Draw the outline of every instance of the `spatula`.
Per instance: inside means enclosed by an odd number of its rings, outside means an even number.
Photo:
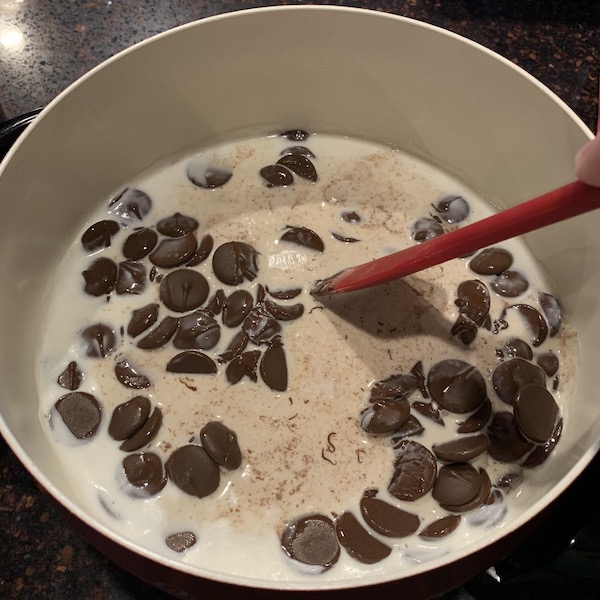
[[[408,248],[354,267],[349,268],[316,283],[311,292],[315,297],[359,290],[400,278],[473,252],[510,238],[580,215],[600,207],[600,188],[591,186],[580,181],[575,181],[484,219]]]

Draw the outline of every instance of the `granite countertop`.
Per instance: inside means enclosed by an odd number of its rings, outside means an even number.
[[[45,105],[72,82],[106,58],[154,34],[193,20],[222,12],[278,3],[250,0],[209,2],[201,0],[0,0],[0,120],[11,118]],[[592,130],[596,131],[598,112],[597,98],[600,67],[600,3],[596,0],[420,0],[357,1],[330,3],[388,11],[432,23],[468,37],[500,53],[529,72],[556,93]],[[48,599],[165,600],[169,597],[141,582],[114,565],[78,537],[18,461],[0,437],[0,598]],[[489,592],[480,577],[463,587],[447,594],[444,600],[469,600],[483,598],[506,598],[501,592]],[[569,587],[560,582],[550,584],[545,580],[539,586],[528,586],[525,594],[510,592],[513,598],[562,598]],[[600,581],[596,580],[596,588],[582,588],[574,594],[579,598],[597,598]]]

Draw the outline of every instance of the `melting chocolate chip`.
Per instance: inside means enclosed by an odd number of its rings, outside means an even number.
[[[440,502],[440,506],[448,511],[462,513],[471,511],[484,504],[489,500],[492,489],[490,479],[485,469],[480,468],[478,473],[480,482],[479,490],[473,499],[467,502],[460,504],[452,504]]]
[[[429,395],[427,388],[423,365],[422,360],[416,362],[414,366],[411,368],[410,373],[416,379],[417,385],[417,389],[419,389],[423,398],[428,399]]]
[[[276,335],[281,331],[281,325],[272,316],[268,314],[259,306],[252,309],[242,324],[242,329],[252,343],[258,345],[267,343]]]
[[[412,409],[419,413],[423,416],[427,418],[432,420],[440,425],[444,426],[443,418],[439,409],[431,402],[423,402],[417,401],[412,403]]]
[[[224,353],[219,356],[219,362],[228,362],[236,356],[240,355],[244,351],[247,346],[249,339],[245,332],[241,329],[232,339]]]
[[[505,355],[510,358],[519,357],[530,361],[533,357],[533,352],[530,346],[524,341],[518,338],[510,338],[505,343],[502,350]]]
[[[139,295],[144,291],[146,283],[146,271],[145,266],[142,262],[136,261],[124,261],[118,264],[118,272],[116,286],[116,290],[117,294],[130,294]]]
[[[196,544],[196,536],[191,532],[187,531],[185,532],[180,532],[167,536],[165,540],[166,545],[172,550],[176,552],[181,553],[188,549],[192,547]]]
[[[451,441],[441,443],[433,444],[432,449],[438,459],[447,462],[466,462],[471,460],[484,453],[489,448],[489,441],[486,435],[482,434],[476,434],[478,435],[460,437]]]
[[[500,316],[500,321],[505,321],[508,311],[511,310],[517,312],[525,322],[529,330],[532,334],[533,338],[531,343],[535,347],[540,346],[546,338],[548,333],[548,327],[543,317],[538,310],[531,306],[526,304],[516,304],[504,308]]]
[[[162,424],[162,411],[157,406],[143,424],[141,428],[136,431],[133,435],[124,440],[120,446],[121,451],[130,452],[140,449],[154,439],[158,432]]]
[[[281,156],[290,155],[298,155],[303,156],[309,158],[316,158],[315,154],[308,148],[304,146],[296,145],[298,146],[293,146],[283,149],[280,153]]]
[[[283,300],[292,299],[298,296],[302,293],[302,288],[294,288],[290,289],[280,290],[273,291],[268,289],[268,293],[274,298],[279,300]]]
[[[513,263],[513,257],[511,253],[503,249],[494,247],[484,249],[474,256],[469,262],[469,268],[476,273],[482,275],[499,275],[510,268]]]
[[[344,236],[335,232],[331,232],[331,235],[337,240],[346,243],[356,243],[360,241],[358,238]]]
[[[563,421],[560,417],[551,436],[544,444],[536,444],[532,451],[525,457],[521,464],[525,468],[531,468],[539,466],[545,462],[562,436]]]
[[[410,406],[407,401],[391,399],[381,398],[369,406],[364,412],[361,419],[361,425],[364,431],[370,434],[377,435],[389,434],[400,428],[406,421],[410,413]]]
[[[356,223],[360,223],[362,220],[361,216],[356,212],[354,211],[344,211],[341,215],[341,219],[346,222],[356,224]]]
[[[395,449],[397,449],[397,443],[401,440],[407,437],[419,435],[424,432],[424,428],[420,422],[415,416],[411,414],[404,423],[399,429],[395,431],[392,440]]]
[[[401,500],[412,501],[422,497],[430,491],[435,481],[437,472],[437,464],[435,456],[424,446],[412,440],[401,440],[397,447],[396,458],[394,462],[394,473],[388,486],[388,491],[395,497]]]
[[[223,305],[223,315],[222,313],[223,324],[229,327],[236,327],[244,321],[252,308],[253,304],[253,296],[246,290],[236,290],[227,297]]]
[[[497,487],[504,491],[506,494],[520,487],[523,482],[523,472],[521,468],[517,471],[511,471],[505,474],[500,477],[497,483]]]
[[[214,315],[220,314],[226,299],[225,293],[223,289],[218,289],[213,295],[207,302],[205,310],[210,313]]]
[[[211,165],[203,155],[198,155],[189,161],[186,168],[186,174],[191,183],[201,188],[208,189],[213,189],[225,185],[231,178],[233,174],[231,170],[221,166]]]
[[[341,544],[353,558],[364,564],[373,564],[379,562],[391,554],[391,548],[374,537],[359,523],[354,514],[349,511],[345,511],[335,519],[335,528],[338,539]]]
[[[89,326],[84,329],[81,334],[82,339],[86,343],[85,350],[86,356],[93,358],[104,358],[110,354],[116,349],[117,343],[116,335],[113,329],[107,325],[101,323],[97,323]]]
[[[450,224],[459,223],[466,219],[470,213],[470,208],[468,203],[462,196],[456,195],[451,195],[443,197],[434,207],[434,209],[440,217],[441,219]]]
[[[310,159],[300,154],[286,154],[276,162],[277,164],[285,167],[298,176],[313,182],[316,182],[318,178],[317,172],[314,165]]]
[[[214,274],[222,283],[235,286],[240,284],[245,279],[249,281],[254,280],[258,273],[258,252],[250,245],[243,242],[231,241],[223,244],[216,249],[213,255],[212,263]]]
[[[286,226],[287,231],[281,236],[281,240],[299,245],[320,252],[324,252],[324,244],[321,238],[313,231],[305,227],[297,226]]]
[[[209,356],[201,352],[193,350],[186,350],[173,357],[168,363],[166,369],[168,372],[194,374],[213,374],[217,372],[217,365]]]
[[[488,422],[492,413],[492,405],[488,397],[486,399],[479,409],[478,409],[468,418],[464,422],[460,423],[457,429],[457,433],[473,433],[481,430]]]
[[[151,383],[148,377],[138,372],[125,358],[116,363],[115,368],[115,374],[118,381],[125,386],[134,389],[142,389],[150,387]]]
[[[559,366],[559,360],[555,353],[551,351],[549,351],[539,355],[536,359],[537,364],[542,368],[548,377],[554,376],[558,370]]]
[[[128,236],[123,245],[122,251],[125,258],[132,260],[140,260],[144,258],[153,250],[156,245],[158,240],[158,236],[156,232],[149,228],[140,228]]]
[[[525,437],[537,443],[545,443],[551,438],[560,414],[560,410],[552,395],[545,387],[534,384],[526,384],[521,387],[515,397],[513,405],[516,425]]]
[[[263,355],[260,363],[259,372],[264,383],[272,390],[282,392],[287,389],[288,380],[287,363],[284,349],[280,337],[276,336],[269,344]]]
[[[78,439],[83,439],[94,436],[101,422],[101,408],[97,399],[91,394],[85,392],[75,391],[67,394],[58,399],[55,404],[55,408],[61,416],[65,424],[74,436]]]
[[[563,316],[563,310],[561,305],[557,298],[550,294],[546,293],[539,293],[539,299],[540,305],[548,323],[550,336],[553,337],[558,333],[561,327]]]
[[[180,266],[193,258],[197,248],[197,241],[195,233],[191,232],[179,237],[169,238],[162,239],[156,248],[149,256],[150,261],[157,267],[162,268],[172,268]]]
[[[518,391],[523,385],[533,383],[544,386],[545,384],[545,374],[541,368],[521,358],[517,357],[501,363],[495,368],[492,374],[492,384],[500,399],[507,404],[512,405],[514,399]]]
[[[440,235],[444,234],[444,227],[437,221],[430,218],[420,218],[412,225],[412,237],[416,242],[421,243],[439,236]]]
[[[333,522],[326,516],[319,514],[308,514],[285,526],[281,539],[282,548],[290,558],[306,565],[318,566],[325,570],[329,569],[338,561],[340,553],[339,545]]]
[[[456,530],[461,520],[461,515],[447,515],[437,519],[423,528],[419,535],[420,538],[428,540],[436,539],[447,536]]]
[[[376,383],[371,390],[371,402],[379,398],[402,399],[407,400],[412,393],[418,389],[418,379],[412,374],[396,374]]]
[[[114,410],[109,425],[108,432],[111,437],[118,441],[122,441],[130,437],[140,430],[149,417],[151,409],[151,403],[148,397],[142,396],[136,396],[128,401],[117,406]]]
[[[523,437],[515,423],[513,412],[502,411],[494,414],[487,433],[490,443],[488,452],[491,457],[501,462],[515,462],[522,458],[525,454],[533,448],[533,444]]]
[[[488,315],[490,307],[490,296],[486,285],[479,280],[468,280],[460,283],[457,290],[457,296],[455,303],[458,308],[460,313],[464,315],[479,327],[483,326]]]
[[[158,455],[150,452],[145,453],[131,454],[123,458],[123,469],[126,477],[130,484],[131,484],[148,496],[153,496],[162,490],[166,484],[166,478],[164,475],[162,461]]]
[[[83,247],[87,252],[94,252],[101,249],[110,247],[111,243],[111,238],[120,230],[120,226],[116,221],[110,220],[102,220],[91,225],[84,233],[81,239]]]
[[[85,293],[95,296],[108,295],[114,290],[117,280],[117,265],[113,260],[102,257],[94,261],[89,268],[82,272],[85,283],[84,289]]]
[[[267,183],[267,187],[282,187],[292,185],[294,181],[293,175],[287,168],[280,164],[276,164],[274,165],[269,165],[261,168],[259,172],[261,176]]]
[[[198,221],[193,217],[176,212],[174,214],[159,220],[156,225],[158,232],[169,237],[180,237],[195,231],[199,225]]]
[[[234,356],[231,360],[226,369],[226,377],[228,382],[233,385],[236,384],[245,376],[249,377],[253,382],[257,382],[257,373],[258,363],[261,354],[260,350],[254,350],[252,351],[243,352]]]
[[[150,211],[152,207],[152,202],[150,198],[147,194],[140,190],[132,188],[126,188],[119,194],[110,200],[109,205],[113,213],[127,221],[132,220],[136,220],[141,221]]]
[[[201,240],[195,252],[186,264],[189,267],[198,265],[208,258],[213,248],[214,242],[214,238],[209,234],[205,234]]]
[[[368,490],[362,497],[360,503],[360,509],[363,517],[367,524],[377,532],[385,536],[398,538],[408,536],[416,532],[420,524],[420,520],[418,515],[405,511],[387,502],[375,497],[375,490]]]
[[[284,306],[271,301],[267,299],[263,302],[263,306],[266,312],[270,314],[274,318],[279,321],[287,321],[294,320],[302,316],[304,312],[304,305],[300,303]]]
[[[304,130],[298,129],[293,129],[285,131],[280,134],[281,136],[286,138],[291,141],[300,142],[304,142],[309,138],[310,134]]]
[[[466,413],[477,409],[485,401],[487,394],[485,380],[479,371],[467,362],[457,359],[449,359],[436,363],[430,370],[428,376],[428,388],[433,399],[440,407],[455,413]]]
[[[217,344],[220,338],[221,330],[219,325],[210,312],[202,310],[198,310],[179,319],[179,324],[173,340],[173,345],[178,349],[193,349],[208,350],[214,348]]]
[[[66,389],[73,391],[78,389],[83,379],[83,375],[75,361],[70,361],[64,371],[57,377],[57,384]]]
[[[167,315],[161,322],[142,338],[137,341],[137,347],[141,349],[148,350],[158,348],[165,345],[173,336],[178,326],[178,319]]]
[[[481,484],[480,475],[476,468],[468,463],[456,463],[442,466],[438,473],[438,475],[432,490],[432,497],[441,504],[453,506],[464,504],[474,499],[480,490]]]
[[[166,463],[166,468],[169,479],[183,491],[188,494],[200,498],[210,495],[218,488],[220,480],[220,471],[216,463],[210,458],[205,449],[200,446],[189,444],[176,449],[169,457]]]
[[[157,321],[159,312],[159,305],[156,303],[152,303],[131,312],[133,313],[127,327],[127,333],[132,337],[136,337],[145,331]]]
[[[182,313],[198,308],[207,299],[209,291],[209,285],[205,277],[200,273],[191,269],[183,268],[171,272],[166,275],[161,282],[160,287],[160,298],[164,305],[171,310]]]
[[[529,283],[520,272],[512,270],[507,270],[496,277],[490,284],[493,290],[498,294],[505,297],[515,297],[524,293],[529,288]]]
[[[236,434],[221,422],[217,421],[211,421],[204,426],[200,432],[200,439],[202,446],[205,450],[210,458],[217,464],[229,470],[237,469],[241,464],[241,452],[238,443]]]
[[[476,339],[478,327],[472,320],[460,312],[451,330],[451,335],[458,338],[461,342],[467,346],[471,344]]]

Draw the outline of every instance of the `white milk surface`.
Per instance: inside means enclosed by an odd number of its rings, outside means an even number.
[[[327,309],[308,294],[314,282],[346,268],[412,245],[411,224],[433,212],[431,205],[447,195],[463,195],[472,209],[466,224],[492,214],[493,209],[460,181],[406,153],[364,141],[315,134],[302,144],[314,151],[318,180],[315,184],[297,177],[289,188],[267,187],[259,175],[260,168],[276,162],[282,149],[297,144],[277,135],[203,150],[200,158],[188,156],[150,170],[128,184],[150,194],[154,208],[141,225],[149,226],[177,211],[199,220],[198,239],[210,232],[217,246],[232,239],[252,244],[260,254],[258,278],[239,285],[256,295],[258,283],[273,290],[303,287],[302,295],[279,304],[304,303],[302,318],[281,324],[289,375],[288,390],[274,393],[260,380],[228,385],[222,364],[217,375],[182,375],[164,372],[167,361],[179,351],[170,344],[159,350],[141,351],[124,332],[132,310],[159,300],[158,284],[149,282],[142,296],[112,294],[109,301],[84,294],[82,272],[100,255],[122,261],[121,246],[134,227],[122,228],[108,248],[87,256],[80,243],[81,235],[93,222],[114,217],[105,198],[87,221],[57,269],[50,295],[37,376],[41,400],[39,416],[84,508],[100,522],[143,547],[202,568],[251,578],[287,581],[320,578],[337,581],[395,566],[409,567],[478,541],[527,506],[528,488],[543,480],[552,458],[533,473],[526,471],[523,487],[510,493],[504,503],[465,515],[456,531],[445,539],[427,542],[415,536],[384,542],[395,545],[390,556],[381,563],[365,566],[343,553],[331,571],[319,575],[303,573],[284,556],[279,539],[285,523],[309,512],[359,514],[358,504],[364,489],[379,488],[379,496],[421,517],[422,527],[445,513],[430,496],[406,503],[387,495],[394,454],[388,438],[372,438],[360,428],[360,411],[367,406],[370,384],[398,373],[406,373],[421,359],[426,372],[438,359],[461,358],[476,366],[487,379],[493,406],[502,406],[488,381],[504,338],[517,336],[530,341],[531,333],[514,317],[507,331],[495,335],[482,329],[469,349],[449,335],[457,314],[456,289],[461,280],[481,278],[468,269],[466,259],[458,259],[370,291],[341,296]],[[222,471],[220,489],[203,500],[185,494],[170,481],[159,495],[141,499],[122,475],[121,464],[125,454],[106,432],[114,407],[141,393],[163,410],[163,427],[147,448],[166,460],[174,449],[198,438],[198,431],[210,420],[220,420],[236,432],[243,455],[242,467],[232,472]],[[94,439],[76,441],[52,406],[66,392],[55,380],[72,359],[85,374],[80,390],[94,394],[102,405],[102,423]],[[537,306],[537,293],[552,289],[520,240],[499,244],[515,256],[513,268],[527,275],[529,290],[516,300],[492,295],[491,319],[498,318],[504,305],[523,302]],[[539,351],[554,350],[561,359],[559,387],[555,395],[568,428],[568,396],[575,379],[576,337],[563,326],[563,334],[545,342]],[[79,333],[86,325],[99,322],[113,326],[120,341],[117,351],[102,360],[85,358]],[[209,190],[194,186],[185,175],[190,159],[233,170],[233,178],[223,187]],[[445,413],[445,428],[420,417],[427,431],[415,440],[427,446],[456,437],[456,424],[467,417]],[[286,225],[309,227],[320,235],[326,247],[323,253],[280,241]],[[124,357],[153,382],[148,390],[129,390],[114,378],[114,363]],[[178,531],[192,531],[199,542],[181,555],[166,547],[165,537]],[[493,483],[512,468],[483,457],[473,464],[486,467]],[[219,288],[234,291],[213,277],[210,258],[196,267],[210,281],[212,294]],[[224,351],[234,332],[223,326],[220,344],[206,354],[215,356]],[[341,220],[342,211],[356,211],[363,220],[355,224]],[[331,233],[360,239],[359,243],[343,243]],[[171,312],[161,305],[159,320]],[[418,391],[409,400],[423,400]]]

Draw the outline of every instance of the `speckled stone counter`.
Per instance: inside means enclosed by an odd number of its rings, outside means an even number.
[[[152,35],[199,18],[228,11],[274,4],[278,2],[177,0],[0,0],[0,121],[46,105],[69,84],[108,57]],[[461,34],[496,51],[526,70],[556,93],[595,132],[597,124],[597,97],[600,68],[600,2],[596,0],[401,0],[365,2],[349,1],[338,4],[382,10],[426,21]],[[5,442],[0,437],[0,598],[47,599],[165,600],[169,597],[122,571],[79,538],[17,460]],[[529,582],[523,587],[511,587],[510,598],[564,598],[571,586],[547,568],[537,584]],[[507,593],[487,588],[483,579],[478,577],[463,588],[447,593],[445,600],[501,599]],[[600,579],[584,580],[571,596],[590,599],[600,597]],[[597,507],[591,516],[597,526],[600,520]]]

